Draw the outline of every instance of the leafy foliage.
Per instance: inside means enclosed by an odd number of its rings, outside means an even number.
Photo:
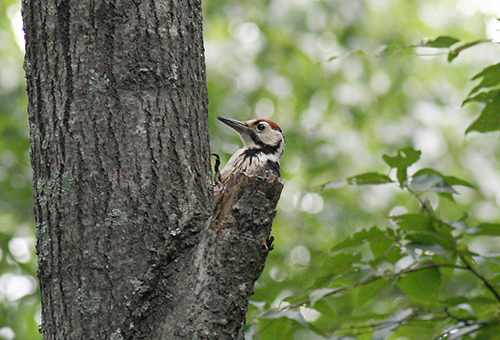
[[[264,333],[280,316],[294,319],[300,325],[323,337],[359,339],[387,339],[411,335],[411,339],[460,339],[464,338],[495,339],[498,335],[489,330],[499,327],[498,315],[500,308],[500,287],[497,283],[498,273],[493,274],[489,268],[498,266],[498,254],[481,255],[468,249],[469,238],[481,235],[500,235],[500,226],[496,224],[469,225],[465,220],[445,221],[428,201],[423,198],[424,194],[433,192],[449,194],[457,194],[452,186],[461,185],[471,187],[470,183],[455,177],[445,176],[431,169],[421,169],[409,177],[406,170],[419,159],[421,153],[407,146],[392,157],[384,155],[384,161],[392,168],[397,169],[396,180],[387,180],[385,175],[366,173],[350,178],[362,178],[360,182],[348,180],[350,185],[382,185],[392,182],[419,202],[419,207],[415,212],[392,215],[388,219],[392,222],[385,227],[373,227],[356,232],[331,248],[327,256],[330,268],[344,268],[325,280],[319,280],[310,285],[307,297],[291,297],[286,305],[267,309],[261,308],[257,316],[252,322],[252,333],[257,334],[255,326],[259,321],[264,324],[260,331]],[[319,317],[307,325],[292,312],[295,308],[313,308]],[[340,311],[342,303],[349,304],[349,310]],[[359,252],[362,256],[352,257]],[[326,272],[332,269],[322,267]],[[329,324],[328,328],[318,326]]]
[[[441,36],[433,40],[422,42],[421,46],[424,47],[444,48],[448,48],[455,44],[459,42],[461,40],[452,37],[446,36]]]
[[[473,77],[472,80],[476,80],[481,79],[480,83],[471,90],[467,98],[463,103],[464,104],[471,102],[478,102],[485,105],[481,114],[467,129],[466,134],[473,131],[482,132],[500,131],[500,96],[499,92],[500,76],[500,63],[498,63],[487,67]],[[461,41],[460,40],[449,36],[441,36],[433,40],[427,41],[423,41],[419,46],[423,47],[442,48],[448,49],[448,62],[452,62],[462,52],[477,45],[492,42],[487,39],[482,39],[463,43],[454,48],[451,48]]]
[[[497,88],[500,83],[500,64],[496,64],[486,68],[471,79],[475,80],[482,78],[481,82],[477,86],[472,89],[464,103],[472,102],[474,101],[484,104],[485,106],[481,114],[467,129],[467,133],[472,131],[485,132],[496,131],[500,130],[500,90]]]

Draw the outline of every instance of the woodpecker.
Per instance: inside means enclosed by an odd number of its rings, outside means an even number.
[[[221,182],[224,184],[233,172],[243,172],[250,175],[256,174],[263,170],[271,170],[276,176],[280,177],[280,159],[284,151],[285,139],[282,131],[278,124],[266,119],[254,119],[243,122],[230,118],[218,116],[218,119],[238,132],[243,142],[243,147],[234,153],[220,173],[221,177]]]

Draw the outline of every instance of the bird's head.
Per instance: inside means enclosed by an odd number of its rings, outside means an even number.
[[[269,152],[274,151],[277,155],[279,160],[284,149],[285,139],[282,131],[278,124],[266,119],[254,119],[243,122],[230,118],[218,116],[218,119],[238,132],[244,144],[244,148],[262,149]]]

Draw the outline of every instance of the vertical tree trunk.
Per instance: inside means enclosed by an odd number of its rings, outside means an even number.
[[[211,218],[213,203],[210,173],[207,98],[204,63],[201,4],[198,0],[175,1],[133,0],[23,0],[23,14],[27,41],[25,65],[29,103],[31,150],[35,196],[35,210],[43,323],[41,329],[46,339],[232,339],[240,337],[247,304],[255,281],[262,270],[267,253],[260,248],[269,235],[272,219],[282,183],[274,178],[234,182],[240,186],[233,192],[246,198],[223,209],[227,218]],[[256,221],[249,223],[252,213],[265,214]],[[227,290],[221,290],[221,278]],[[246,237],[238,242],[238,235]]]
[[[135,327],[129,318],[144,315],[147,304],[136,304],[136,295],[146,289],[143,282],[154,285],[158,295],[167,295],[164,287],[154,280],[163,280],[158,264],[171,260],[209,216],[212,198],[210,181],[207,96],[205,80],[201,1],[157,1],[25,0],[23,6],[27,45],[26,61],[35,199],[39,263],[39,277],[42,295],[43,332],[48,339],[107,339],[113,334],[125,333]]]
[[[223,191],[219,193],[213,214],[204,228],[196,247],[189,253],[185,261],[180,261],[174,285],[176,293],[175,305],[161,326],[155,339],[244,339],[243,328],[250,296],[253,294],[254,284],[262,272],[268,253],[272,248],[272,240],[270,236],[272,223],[276,213],[275,208],[283,187],[283,182],[271,173],[264,177],[248,177],[241,173],[229,180]]]

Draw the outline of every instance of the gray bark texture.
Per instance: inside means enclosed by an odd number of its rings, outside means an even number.
[[[26,73],[34,190],[40,289],[42,301],[42,331],[45,339],[241,339],[245,313],[254,283],[262,271],[267,254],[266,244],[283,182],[272,175],[251,178],[239,173],[214,199],[209,156],[208,107],[203,48],[201,2],[196,0],[175,1],[139,0],[23,0],[23,14],[26,36]]]

